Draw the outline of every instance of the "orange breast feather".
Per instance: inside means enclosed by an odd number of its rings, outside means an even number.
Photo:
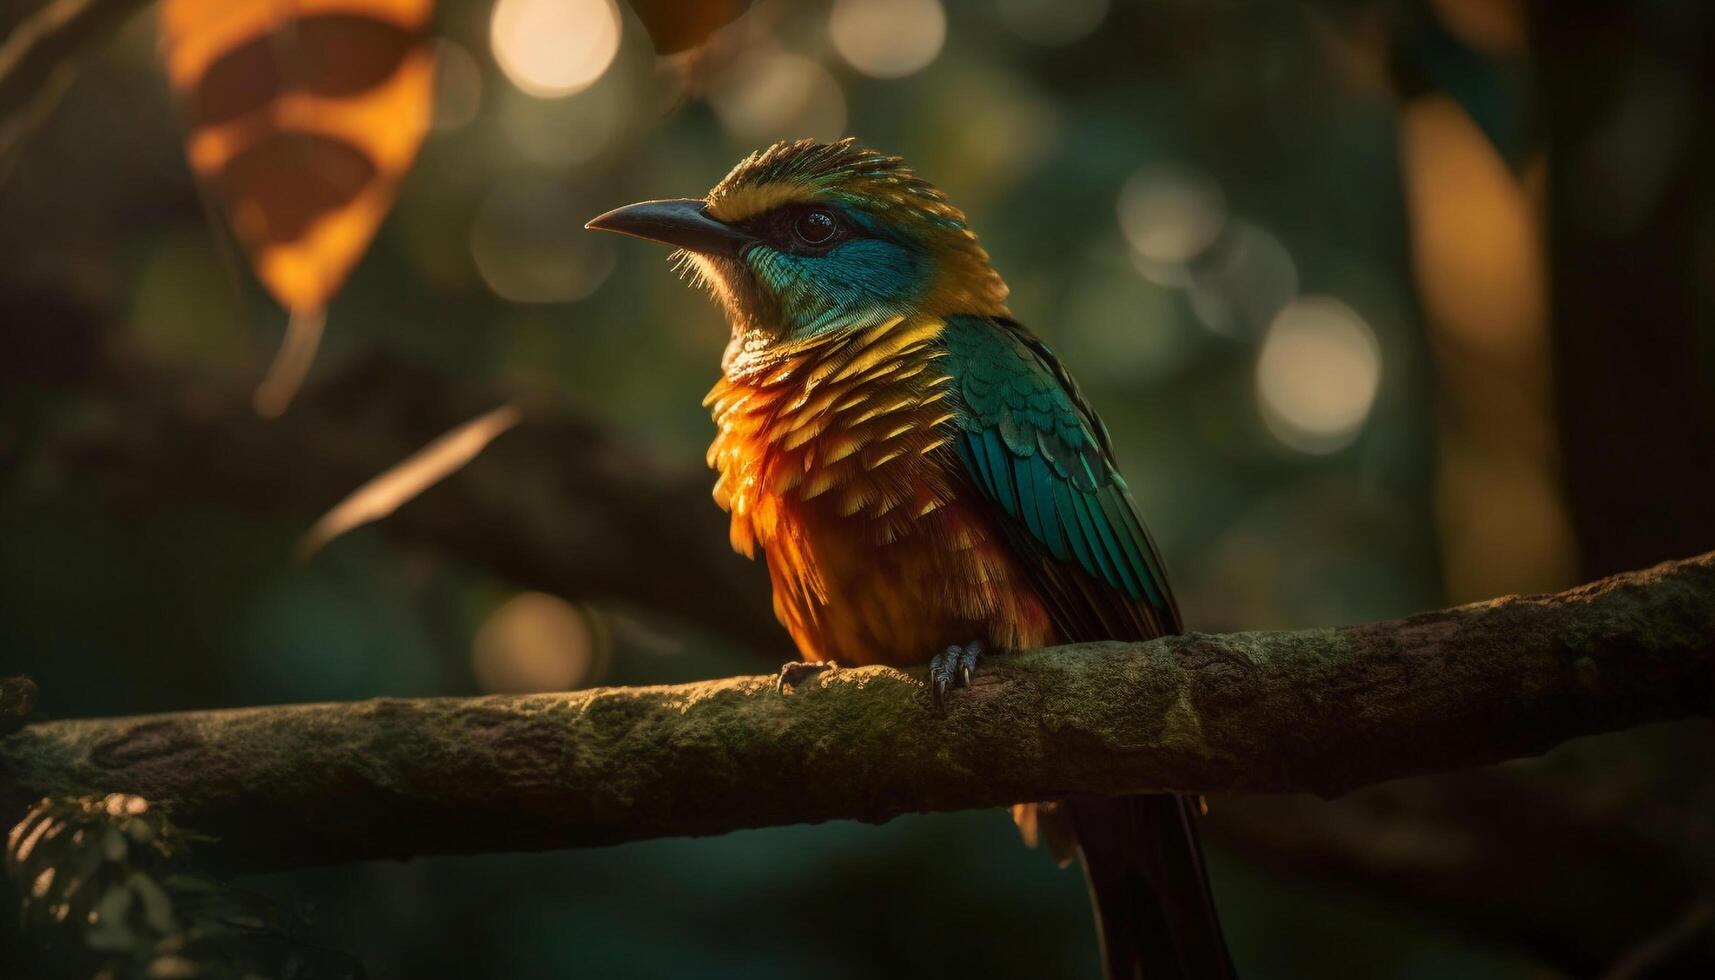
[[[706,400],[719,429],[707,458],[719,474],[714,497],[731,515],[731,544],[743,555],[764,551],[773,581],[775,610],[807,659],[837,659],[846,663],[918,663],[948,644],[982,640],[1000,648],[1038,645],[1050,640],[1047,618],[982,510],[959,498],[964,488],[948,447],[954,418],[948,377],[936,369],[940,321],[896,319],[862,331],[816,339],[764,359],[736,358]]]

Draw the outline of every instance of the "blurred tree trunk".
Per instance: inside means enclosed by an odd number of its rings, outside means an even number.
[[[1568,491],[1585,575],[1600,575],[1715,546],[1715,291],[1715,141],[1702,110],[1715,96],[1715,9],[1704,3],[1579,3],[1542,1],[1536,5],[1535,50],[1540,112],[1548,143],[1548,227],[1556,385]]]

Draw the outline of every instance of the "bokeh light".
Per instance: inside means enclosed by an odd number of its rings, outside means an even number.
[[[622,28],[621,15],[613,0],[497,0],[491,22],[491,43],[497,62],[511,82],[526,93],[541,98],[557,98],[579,92],[595,82],[608,68],[619,50]]]
[[[219,254],[206,235],[181,231],[160,236],[145,243],[131,295],[131,308],[127,321],[129,340],[149,357],[211,369],[233,370],[245,362],[244,332],[231,327],[242,321],[230,273],[222,267]]]
[[[1283,243],[1268,230],[1246,222],[1232,222],[1220,240],[1188,268],[1190,308],[1199,321],[1213,333],[1239,339],[1252,339],[1260,335],[1277,314],[1298,295],[1299,279],[1296,263]]]
[[[1329,453],[1351,444],[1374,405],[1381,377],[1380,345],[1368,324],[1346,304],[1329,296],[1306,296],[1292,302],[1275,317],[1261,346],[1256,368],[1256,389],[1263,418],[1271,433],[1290,448],[1311,453]]]
[[[415,108],[435,129],[367,256],[329,307],[326,346],[277,439],[232,441],[258,425],[246,400],[284,324],[186,185],[184,121],[163,93],[155,17],[139,18],[77,53],[77,82],[0,165],[0,254],[12,256],[0,297],[0,467],[16,474],[0,503],[7,673],[36,673],[61,717],[310,700],[681,682],[760,671],[790,647],[768,617],[766,569],[730,554],[698,463],[711,433],[699,403],[730,337],[718,308],[667,270],[666,251],[581,230],[583,219],[629,200],[694,194],[773,139],[855,135],[946,189],[1012,286],[1011,309],[1058,354],[1111,429],[1116,457],[1160,546],[1189,625],[1201,630],[1275,629],[1373,621],[1686,554],[1705,473],[1707,364],[1715,243],[1704,132],[1715,118],[1701,4],[1614,4],[1606,20],[1523,0],[1222,4],[1104,0],[926,0],[933,31],[883,13],[868,30],[872,60],[922,46],[915,75],[882,78],[835,45],[834,0],[506,0],[505,11],[598,18],[598,32],[494,31],[498,0],[442,5],[424,38],[439,67]],[[698,973],[738,948],[745,976],[1099,974],[1080,876],[1020,846],[1002,814],[975,812],[769,830],[556,854],[403,862],[284,876],[264,890],[323,909],[309,939],[361,952],[369,973],[399,977]],[[1474,900],[1400,906],[1363,856],[1398,840],[1398,820],[1329,822],[1261,798],[1212,807],[1230,848],[1210,867],[1238,957],[1286,980],[1338,975],[1539,980],[1557,970],[1600,972],[1683,909],[1625,886],[1667,872],[1680,851],[1591,887],[1641,924],[1604,950],[1579,931],[1514,929],[1518,942],[1486,942],[1508,907],[1547,922],[1481,859],[1436,869]],[[1653,729],[1662,756],[1607,769],[1579,756],[1593,794],[1637,790],[1652,807],[1712,798],[1702,782],[1644,786],[1629,775],[1701,756]],[[603,478],[688,490],[685,535],[639,529],[598,493]],[[833,908],[907,902],[871,929],[778,930],[769,912],[815,894]],[[1290,331],[1301,291],[1338,297],[1365,320],[1328,354]],[[511,403],[625,452],[534,451],[531,422],[470,454],[509,417],[478,414]],[[707,562],[731,615],[636,572]],[[617,36],[617,51],[595,79],[566,94],[554,64],[583,43]],[[366,526],[289,567],[292,536],[343,492],[351,503],[316,533]],[[982,943],[919,943],[903,966],[896,950],[922,921]],[[665,928],[649,908],[701,909],[693,928]],[[551,568],[523,583],[506,562],[540,553]],[[268,53],[291,76],[297,44],[282,31]],[[0,977],[21,974],[17,944],[0,941]],[[840,0],[843,17],[896,7],[885,0]],[[425,491],[435,457],[468,466]],[[514,640],[519,620],[572,642]],[[399,48],[364,44],[344,74]],[[587,629],[598,653],[587,669],[571,653]],[[550,86],[512,79],[532,63],[548,67]],[[1631,743],[1601,742],[1597,752],[1633,760]],[[1553,43],[1595,35],[1600,51]]]
[[[481,107],[482,97],[482,77],[481,70],[470,52],[462,45],[448,39],[439,39],[434,43],[435,61],[435,102],[432,117],[432,127],[437,131],[448,131],[460,129],[475,119]]]
[[[594,634],[585,616],[576,607],[556,597],[541,592],[526,592],[509,600],[490,613],[474,637],[471,664],[478,684],[484,691],[496,693],[526,693],[560,691],[576,688],[589,677],[596,658]]]
[[[859,72],[878,78],[899,78],[918,72],[935,60],[944,45],[946,30],[946,14],[939,0],[835,0],[829,13],[829,32],[835,48],[846,62]]]
[[[1413,100],[1401,113],[1400,144],[1403,183],[1412,217],[1409,240],[1431,348],[1435,353],[1439,400],[1434,498],[1447,596],[1459,602],[1507,593],[1557,590],[1576,582],[1578,555],[1568,503],[1562,485],[1549,304],[1549,259],[1539,205],[1525,176],[1517,173],[1463,106],[1448,96],[1433,93]],[[1641,173],[1628,180],[1609,172],[1583,215],[1610,216],[1630,210],[1629,194],[1660,185]],[[1651,139],[1632,131],[1614,158],[1648,162],[1654,155]],[[1650,112],[1671,111],[1672,98],[1651,99]]]
[[[1076,363],[1081,377],[1107,382],[1122,390],[1167,379],[1186,365],[1200,337],[1175,293],[1127,273],[1124,257],[1109,249],[1093,250],[1083,262],[1084,270],[1057,309],[1059,346],[1069,363]]]
[[[1130,176],[1122,187],[1118,201],[1118,217],[1121,229],[1135,252],[1150,263],[1170,266],[1183,264],[1195,258],[1216,241],[1226,221],[1225,199],[1219,187],[1209,178],[1178,169],[1152,167],[1140,170]]]
[[[1441,429],[1434,503],[1441,536],[1443,573],[1449,601],[1464,602],[1512,593],[1526,593],[1563,588],[1577,581],[1576,537],[1557,470],[1515,445],[1489,446],[1476,434],[1445,428]]]
[[[1415,219],[1410,229],[1413,260],[1425,309],[1436,328],[1460,347],[1502,354],[1530,351],[1542,344],[1547,322],[1544,261],[1537,218],[1523,186],[1469,114],[1454,100],[1443,95],[1418,99],[1401,114],[1400,137],[1404,190]]]
[[[708,96],[718,117],[732,136],[741,143],[758,145],[781,139],[808,137],[831,141],[845,135],[846,113],[845,95],[835,78],[818,62],[773,46],[760,46],[747,53],[725,72]]]
[[[1018,73],[950,65],[939,86],[933,88],[923,106],[924,126],[935,133],[933,156],[916,161],[921,173],[958,173],[960,204],[969,212],[979,211],[992,196],[1005,194],[1044,166],[1055,155],[1063,127],[1054,101]]]
[[[998,0],[996,10],[1005,26],[1022,39],[1042,46],[1060,46],[1072,43],[1087,36],[1099,26],[1109,10],[1109,0]]]
[[[1522,51],[1527,45],[1527,17],[1523,0],[1430,0],[1430,4],[1441,23],[1448,31],[1473,48],[1491,55],[1506,56]]]
[[[597,158],[612,146],[625,124],[626,115],[637,111],[632,93],[613,75],[590,88],[571,97],[549,101],[522,97],[512,93],[499,100],[497,116],[509,144],[524,160],[545,168],[564,168],[586,163]]]
[[[471,253],[479,274],[493,292],[510,301],[524,303],[572,302],[589,296],[609,276],[616,261],[605,237],[585,233],[581,223],[597,210],[593,205],[580,205],[559,183],[540,178],[501,179],[478,207],[470,232]]]

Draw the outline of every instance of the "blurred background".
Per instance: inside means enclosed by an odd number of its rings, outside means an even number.
[[[178,0],[165,8],[111,2],[113,27],[27,90],[0,77],[0,673],[30,673],[50,718],[318,700],[667,683],[770,669],[789,654],[758,571],[729,553],[701,457],[712,430],[701,405],[727,337],[721,317],[647,246],[582,230],[590,215],[636,199],[701,195],[743,155],[780,138],[853,136],[906,159],[964,209],[1013,290],[1012,309],[1058,351],[1102,415],[1194,629],[1269,629],[1356,622],[1502,594],[1545,590],[1715,548],[1715,183],[1711,176],[1715,10],[1696,0],[1534,5],[1517,0],[713,0],[441,0],[394,78],[424,55],[421,105],[351,118],[377,169],[287,197],[352,219],[357,230],[304,258],[280,242],[276,171],[217,163],[222,85],[175,30],[226,7]],[[1081,877],[1020,846],[1004,813],[977,812],[780,829],[562,853],[423,859],[270,875],[241,883],[295,911],[311,941],[357,954],[372,977],[1095,975],[1096,953]],[[1715,976],[1715,731],[1698,721],[1572,744],[1541,760],[1376,787],[1345,798],[1212,799],[1206,839],[1235,960],[1248,978]],[[0,0],[7,33],[44,7],[40,0]],[[0,931],[0,974],[25,962],[24,943]],[[308,32],[273,34],[274,55],[289,66]]]

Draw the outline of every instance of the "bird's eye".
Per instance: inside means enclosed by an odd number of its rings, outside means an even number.
[[[805,212],[798,217],[794,225],[794,232],[801,241],[809,245],[819,245],[824,244],[834,237],[838,229],[837,221],[831,213],[824,209],[817,208]]]

